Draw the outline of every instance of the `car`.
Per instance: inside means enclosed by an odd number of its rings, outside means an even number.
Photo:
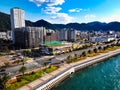
[[[0,72],[5,72],[7,70],[5,69],[1,69]]]

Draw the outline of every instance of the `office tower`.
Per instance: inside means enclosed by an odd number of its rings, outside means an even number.
[[[24,15],[24,11],[19,8],[15,7],[16,8],[12,8],[10,12],[11,14],[11,25],[12,33],[12,37],[13,43],[15,43],[15,39],[14,32],[16,28],[20,28],[25,27],[25,22]]]

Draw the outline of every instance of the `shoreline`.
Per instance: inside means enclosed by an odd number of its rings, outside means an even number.
[[[108,53],[102,53],[99,55],[92,57],[88,57],[84,60],[79,61],[74,63],[68,64],[64,64],[63,66],[56,70],[50,73],[47,73],[42,77],[22,87],[17,90],[48,90],[52,88],[57,84],[64,80],[64,79],[68,77],[73,73],[79,70],[87,67],[94,64],[108,59],[109,58],[117,55],[120,54],[120,49],[117,49],[117,50],[106,52]]]

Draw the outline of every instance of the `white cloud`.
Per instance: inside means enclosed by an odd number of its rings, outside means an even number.
[[[71,9],[68,11],[72,13],[73,12],[79,12],[83,10],[84,9],[78,8],[74,8],[76,9]]]
[[[34,3],[38,6],[40,6],[44,4],[44,8],[42,8],[42,10],[45,14],[49,14],[48,15],[46,19],[47,20],[50,22],[55,23],[61,23],[65,24],[73,21],[74,18],[65,13],[62,13],[59,11],[63,9],[60,7],[58,7],[58,5],[62,5],[65,1],[66,0],[28,0]],[[77,11],[79,11],[78,9]]]
[[[66,0],[45,0],[47,1],[47,5],[50,6],[62,5],[65,1]]]
[[[96,19],[96,15],[91,14],[87,14],[86,16],[85,14],[85,20],[89,20],[87,21],[91,20]]]
[[[29,0],[30,2],[34,2],[37,6],[41,6],[42,4],[46,2],[46,0]]]
[[[40,6],[45,3],[47,6],[54,6],[61,5],[66,1],[62,0],[30,0],[28,1],[33,2],[38,6]]]
[[[44,7],[46,8],[42,10],[47,14],[55,14],[61,10],[63,8],[59,7]]]
[[[55,13],[57,14],[50,18],[55,21],[52,22],[57,23],[63,23],[64,24],[72,22],[74,19],[74,18],[65,13]]]
[[[106,18],[103,18],[99,21],[105,22],[109,22],[116,21],[120,21],[120,14],[116,14],[112,15]]]

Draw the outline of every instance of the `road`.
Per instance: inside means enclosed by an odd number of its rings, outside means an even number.
[[[87,52],[89,50],[94,50],[92,49],[97,48],[101,45],[97,45],[99,46],[92,47],[85,49],[77,51],[74,51],[67,53],[59,55],[51,56],[52,57],[48,57],[44,58],[46,57],[39,58],[35,58],[35,60],[34,61],[30,63],[24,64],[25,68],[26,66],[28,71],[30,70],[34,70],[32,69],[43,67],[41,66],[45,63],[44,62],[50,59],[52,59],[52,61],[57,61],[62,59],[66,59],[70,54],[73,58],[75,54],[80,55],[81,55],[82,52],[85,51]],[[18,65],[20,66],[17,66],[9,68],[6,69],[6,72],[10,72],[16,74],[18,74],[20,69],[22,66],[23,65]],[[108,44],[101,46],[104,47],[108,45],[109,45],[111,44]]]
[[[76,51],[74,51],[67,53],[59,55],[56,55],[54,59],[53,60],[59,59],[57,60],[61,59],[59,60],[63,59],[66,59],[70,54],[73,58],[75,54],[80,55],[81,55],[83,51],[88,52],[90,50],[92,50],[99,47],[99,46],[104,47],[108,45],[112,45],[111,44],[107,44],[102,46],[100,45],[93,47],[89,47],[89,48]]]

